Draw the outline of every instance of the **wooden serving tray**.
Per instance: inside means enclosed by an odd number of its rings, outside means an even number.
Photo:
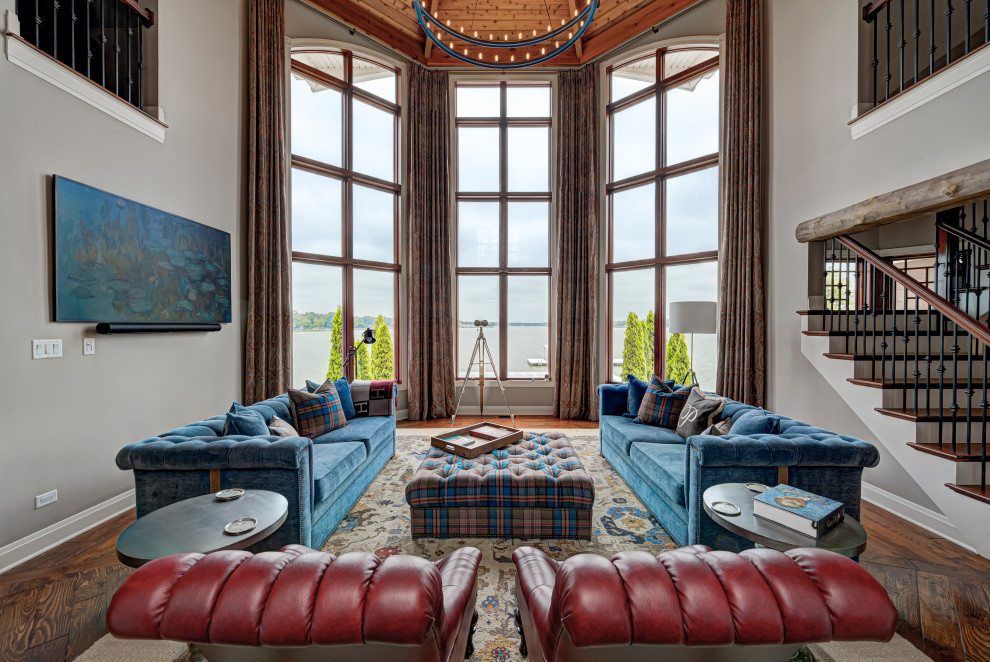
[[[436,436],[431,437],[431,446],[438,448],[446,452],[451,453],[470,459],[474,458],[520,440],[523,435],[523,431],[510,427],[488,422],[482,422],[462,428],[451,430]],[[483,426],[488,426],[500,429],[506,432],[504,436],[491,440],[470,436],[470,431]]]

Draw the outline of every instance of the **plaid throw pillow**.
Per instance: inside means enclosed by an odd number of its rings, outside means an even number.
[[[654,375],[641,404],[635,422],[672,429],[676,429],[679,416],[690,394],[690,388],[681,388],[671,393],[658,377]]]
[[[313,394],[291,388],[288,393],[291,404],[291,410],[296,429],[300,435],[311,439],[341,427],[347,424],[340,398],[335,389],[331,392],[328,390],[318,394]]]

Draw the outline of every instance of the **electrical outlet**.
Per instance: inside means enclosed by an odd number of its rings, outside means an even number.
[[[36,496],[36,509],[49,505],[57,501],[58,497],[57,490],[53,490],[44,494]]]
[[[83,338],[83,356],[95,355],[96,351],[95,344],[95,338],[85,337],[87,338]]]
[[[33,359],[41,359],[62,358],[62,339],[50,339],[48,340],[32,340]]]

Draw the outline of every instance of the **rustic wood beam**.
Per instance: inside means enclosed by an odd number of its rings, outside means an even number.
[[[575,53],[579,60],[582,56],[583,47],[581,38],[578,38],[574,45]],[[576,0],[568,0],[569,8],[571,13],[569,17],[568,16],[569,20],[576,16],[577,11]]]
[[[424,33],[425,40],[424,55],[426,60],[428,61],[431,55],[433,46],[433,42],[429,35]],[[439,0],[427,0],[426,11],[431,14],[438,10]]]
[[[384,23],[361,6],[361,2],[352,2],[348,0],[302,0],[306,3],[340,20],[351,27],[371,37],[377,41],[395,50],[412,59],[424,62],[422,43],[407,34]]]
[[[644,32],[652,27],[699,2],[701,0],[656,0],[643,8],[627,16],[607,25],[603,31],[587,40],[583,46],[582,63],[589,61]]]
[[[797,226],[795,233],[798,242],[805,243],[855,233],[881,226],[924,216],[958,206],[968,202],[990,197],[990,160],[985,160],[938,177],[874,197],[846,208],[803,222]]]

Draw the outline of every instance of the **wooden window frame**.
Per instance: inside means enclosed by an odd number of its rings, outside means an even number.
[[[402,189],[400,177],[401,149],[401,106],[358,88],[353,82],[353,59],[371,62],[395,73],[397,97],[401,86],[401,69],[374,59],[357,55],[347,49],[317,48],[293,50],[290,71],[340,91],[342,95],[342,142],[341,167],[291,154],[291,168],[322,176],[340,183],[342,192],[341,205],[342,246],[340,257],[292,250],[292,263],[298,263],[340,267],[342,275],[342,310],[343,316],[342,355],[346,359],[348,348],[354,345],[354,270],[393,272],[394,308],[393,312],[394,328],[393,348],[394,380],[401,385],[403,362],[400,293],[401,258],[400,249],[400,216]],[[385,262],[354,258],[353,253],[353,188],[355,184],[393,194],[393,262]],[[388,181],[353,170],[353,134],[352,111],[355,100],[362,101],[394,115],[393,181]],[[294,56],[307,53],[330,53],[343,55],[345,80],[339,79],[296,60]],[[345,376],[353,382],[355,365],[351,362],[345,370]]]
[[[548,347],[552,342],[552,234],[551,229],[553,218],[553,151],[554,145],[553,128],[554,86],[552,81],[503,80],[499,81],[455,81],[453,85],[453,154],[453,170],[455,197],[455,228],[459,230],[459,202],[497,202],[499,206],[499,265],[495,267],[462,267],[459,263],[459,248],[456,240],[453,248],[455,268],[454,338],[455,379],[461,382],[467,375],[461,376],[459,366],[459,302],[459,276],[482,275],[499,276],[499,357],[499,376],[502,381],[525,382],[551,380],[508,376],[508,285],[510,276],[547,276]],[[499,131],[499,192],[461,192],[459,186],[458,129],[463,127],[497,127]],[[508,129],[513,127],[544,127],[548,129],[548,192],[508,192]],[[545,201],[548,205],[548,242],[547,267],[508,267],[508,206],[510,202],[536,202]],[[511,87],[545,87],[551,91],[551,112],[547,118],[507,117],[507,89]],[[500,117],[479,118],[475,117],[463,118],[457,117],[456,92],[457,88],[487,88],[500,89]],[[548,352],[547,375],[552,374],[552,355]]]
[[[612,74],[616,70],[633,63],[655,57],[657,78],[653,84],[606,105],[607,137],[606,236],[607,322],[606,329],[607,381],[614,384],[613,273],[654,270],[654,372],[661,376],[665,368],[666,333],[665,284],[667,267],[716,262],[720,259],[718,250],[668,256],[666,252],[666,181],[675,177],[720,166],[719,152],[672,164],[665,163],[666,92],[696,78],[720,69],[719,47],[709,46],[661,47],[648,54],[637,56],[607,68],[608,98],[611,99]],[[614,231],[614,194],[651,184],[655,185],[655,244],[654,257],[622,262],[613,261]],[[652,98],[656,100],[656,127],[655,166],[653,170],[614,181],[614,114]],[[712,51],[713,57],[664,79],[664,54],[679,51]]]

